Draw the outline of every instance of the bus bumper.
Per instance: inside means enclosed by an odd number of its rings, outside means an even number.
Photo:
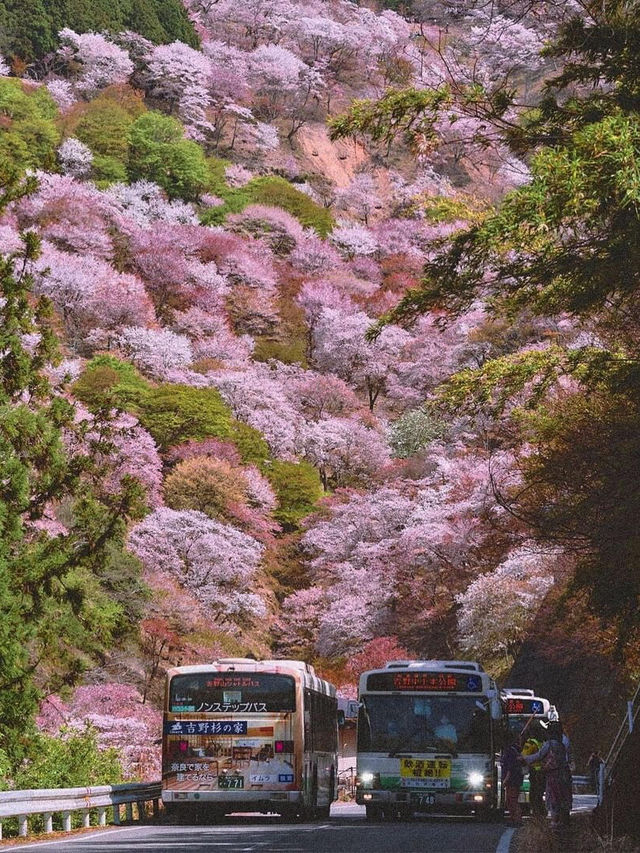
[[[166,790],[162,792],[162,803],[172,811],[178,811],[184,806],[193,807],[199,805],[210,807],[217,811],[226,813],[248,811],[274,812],[287,811],[303,802],[302,791],[267,791],[263,790],[213,791],[180,791]]]
[[[464,812],[468,813],[489,809],[494,806],[490,791],[447,792],[442,790],[413,792],[357,789],[356,794],[356,802],[373,810],[379,809],[383,811],[387,809],[408,812],[418,811],[433,812]]]

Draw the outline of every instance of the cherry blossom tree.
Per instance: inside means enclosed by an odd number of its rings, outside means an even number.
[[[325,375],[308,372],[294,385],[299,407],[305,416],[313,420],[319,420],[326,416],[348,416],[354,413],[361,406],[356,396],[346,383],[337,377],[330,374]]]
[[[93,159],[92,151],[83,143],[79,140],[74,138],[67,138],[58,149],[58,156],[63,172],[72,177],[80,178],[88,176],[90,172]]]
[[[227,217],[227,225],[238,233],[244,233],[264,240],[276,256],[288,256],[303,237],[304,231],[297,219],[282,209],[261,205],[250,205],[241,213]]]
[[[316,652],[316,640],[322,616],[327,608],[327,598],[326,591],[322,588],[317,586],[296,591],[283,600],[280,613],[279,624],[278,649],[284,655],[305,659],[312,657]]]
[[[156,184],[150,181],[142,180],[129,184],[115,183],[108,188],[103,195],[115,212],[120,215],[124,222],[130,221],[142,228],[147,228],[157,221],[176,224],[197,225],[199,221],[192,204],[178,199],[168,200],[163,190]]]
[[[154,321],[154,312],[141,281],[133,275],[117,272],[110,266],[97,258],[60,251],[45,240],[41,256],[35,265],[34,287],[35,292],[48,296],[61,314],[69,340],[74,346],[83,347],[89,330],[98,327],[114,331],[128,323],[148,323]]]
[[[88,453],[98,465],[104,465],[106,473],[102,482],[103,487],[107,493],[116,494],[122,486],[122,482],[125,477],[134,477],[144,488],[147,500],[151,507],[156,507],[162,504],[162,462],[156,445],[151,435],[143,428],[133,416],[126,413],[119,413],[111,419],[109,426],[109,436],[105,447],[105,441],[95,417],[81,406],[77,406],[76,423],[81,428],[66,436],[66,443],[76,452]],[[108,456],[104,455],[108,447]]]
[[[69,175],[60,175],[38,172],[38,189],[36,193],[21,200],[16,209],[17,218],[22,228],[36,226],[41,236],[62,249],[107,260],[113,257],[113,243],[111,235],[112,219],[110,206],[102,194],[91,184],[82,182]],[[87,159],[74,144],[74,149],[86,164]]]
[[[291,253],[290,260],[294,267],[304,273],[316,275],[327,272],[341,265],[341,259],[339,253],[328,243],[320,238],[314,233],[306,231]]]
[[[273,44],[259,46],[249,57],[249,75],[254,93],[254,107],[256,114],[268,121],[272,121],[277,118],[287,119],[289,123],[289,139],[310,119],[323,89],[322,78],[318,72],[308,66],[289,49]]]
[[[355,214],[367,226],[374,210],[381,208],[382,204],[374,178],[370,173],[360,172],[355,176],[347,187],[338,191],[337,196],[338,206]],[[335,239],[339,241],[335,244],[341,247],[345,245],[345,234]],[[369,254],[369,252],[354,252],[354,254]]]
[[[132,530],[129,539],[129,547],[149,571],[161,570],[174,576],[184,586],[223,623],[247,617],[259,617],[265,613],[265,605],[260,596],[247,591],[258,567],[262,550],[260,544],[250,537],[230,526],[219,522],[198,511],[178,511],[161,507],[146,518]]]
[[[345,258],[351,259],[358,255],[373,255],[378,249],[378,244],[373,234],[366,226],[357,224],[351,224],[343,222],[333,230],[330,238],[332,243],[335,245]]]
[[[101,749],[115,748],[121,761],[126,778],[149,780],[157,778],[160,771],[160,751],[157,743],[161,735],[162,713],[143,702],[143,697],[131,683],[108,683],[87,685],[76,688],[69,700],[65,702],[55,695],[48,696],[42,703],[37,721],[39,728],[52,735],[60,736],[63,729],[80,732],[91,726],[98,734],[98,744]]]
[[[526,544],[509,553],[495,570],[481,575],[472,582],[465,592],[455,597],[459,605],[458,626],[461,646],[466,650],[482,656],[512,656],[524,638],[542,600],[554,582],[553,565],[558,553],[539,551]]]
[[[346,669],[356,680],[362,672],[368,669],[382,668],[389,662],[395,660],[409,660],[414,656],[399,643],[397,637],[391,636],[379,636],[366,644],[361,652],[349,658]]]
[[[389,452],[386,443],[375,430],[366,427],[358,420],[326,417],[304,427],[301,446],[304,457],[317,468],[324,488],[367,483],[378,478],[389,460]]]
[[[145,281],[159,317],[166,322],[171,322],[176,311],[185,311],[193,306],[214,314],[221,312],[224,298],[227,293],[227,281],[213,260],[202,261],[203,241],[203,229],[188,225],[181,226],[166,221],[157,221],[146,227],[123,227],[132,267]]]
[[[138,326],[124,326],[113,339],[115,346],[127,356],[140,369],[156,378],[169,378],[171,370],[189,367],[193,360],[193,353],[191,345],[187,338],[168,329],[151,329]]]
[[[96,33],[78,34],[68,27],[60,31],[61,46],[58,52],[60,58],[70,68],[80,68],[76,85],[78,90],[87,96],[91,96],[101,89],[114,84],[126,82],[134,70],[134,66],[127,52],[103,36]]]
[[[206,113],[209,102],[209,87],[212,69],[208,57],[200,51],[196,50],[181,42],[177,41],[167,45],[159,45],[154,48],[148,60],[148,72],[150,80],[149,92],[150,96],[169,106],[170,111],[176,111],[186,124],[194,130],[197,138],[201,137],[203,131],[211,127],[207,124]]]
[[[262,432],[274,454],[287,458],[293,457],[297,447],[297,437],[302,423],[302,419],[295,407],[288,399],[278,378],[266,365],[255,364],[249,370],[239,371],[216,371],[207,375],[231,408],[235,417],[249,424]]]
[[[373,343],[368,342],[364,336],[371,325],[371,319],[361,312],[346,313],[332,308],[324,308],[313,328],[313,355],[315,366],[321,371],[334,373],[366,391],[369,406],[372,411],[380,393],[385,389],[388,377],[401,349],[410,338],[409,334],[395,326],[387,326]]]

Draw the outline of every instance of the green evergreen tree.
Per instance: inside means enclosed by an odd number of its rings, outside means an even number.
[[[116,588],[120,582],[105,576],[123,549],[128,519],[143,517],[142,487],[130,477],[116,493],[107,492],[103,486],[114,435],[110,410],[99,411],[88,452],[70,454],[64,446],[63,431],[74,432],[74,410],[61,389],[51,387],[44,370],[57,356],[51,308],[46,299],[33,300],[28,269],[39,253],[39,240],[32,232],[25,233],[23,250],[0,259],[0,516],[0,760],[15,766],[29,749],[38,694],[34,680],[50,689],[73,682],[96,655],[102,655],[122,628],[123,604]],[[49,536],[34,526],[51,507],[66,507],[68,534]],[[35,186],[33,181],[7,186],[0,197],[0,210]],[[24,348],[23,335],[36,333],[40,339],[33,350]],[[132,591],[139,587],[140,566],[129,565],[133,572]]]

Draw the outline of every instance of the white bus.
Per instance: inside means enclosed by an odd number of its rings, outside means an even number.
[[[487,818],[495,814],[499,802],[495,755],[499,745],[503,717],[498,690],[492,678],[474,661],[390,661],[384,668],[365,672],[360,676],[357,757],[356,802],[365,805],[368,819],[402,817],[417,811],[461,811]]]
[[[240,811],[276,812],[288,817],[327,818],[337,790],[337,700],[334,686],[317,677],[312,667],[302,661],[229,658],[215,661],[211,664],[172,668],[167,675],[163,728],[162,800],[168,813],[191,816],[205,810],[210,818]]]

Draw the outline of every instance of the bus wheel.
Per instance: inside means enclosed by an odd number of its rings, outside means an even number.
[[[376,821],[380,820],[382,816],[382,811],[379,805],[365,805],[366,813],[366,819],[369,821]]]

